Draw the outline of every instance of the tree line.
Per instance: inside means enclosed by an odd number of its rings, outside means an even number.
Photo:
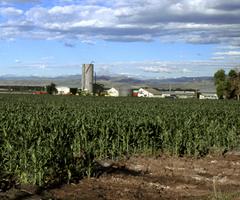
[[[220,99],[235,99],[239,100],[240,98],[240,72],[237,71],[233,69],[230,70],[228,74],[227,75],[223,69],[219,69],[214,75],[214,82],[216,87],[216,91],[219,98]]]

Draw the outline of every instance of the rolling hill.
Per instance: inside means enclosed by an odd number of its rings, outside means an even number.
[[[116,88],[122,87],[126,88],[147,87],[153,87],[166,89],[171,88],[194,89],[198,89],[206,91],[215,91],[214,81],[212,77],[182,77],[178,78],[160,79],[140,79],[131,77],[123,76],[96,76],[97,83],[104,84],[105,87],[118,87]],[[59,86],[77,87],[81,87],[81,75],[71,75],[52,77],[27,76],[20,76],[6,75],[4,76],[0,76],[0,85],[21,85],[32,86],[47,85],[53,82],[54,83]]]

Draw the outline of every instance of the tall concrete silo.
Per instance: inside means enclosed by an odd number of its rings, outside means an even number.
[[[93,93],[93,79],[94,69],[94,65],[92,64],[83,64],[82,67],[82,90],[85,91],[90,92],[88,93]]]

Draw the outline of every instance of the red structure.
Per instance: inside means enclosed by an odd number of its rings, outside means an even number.
[[[133,89],[132,92],[132,96],[134,97],[138,97],[139,89]]]

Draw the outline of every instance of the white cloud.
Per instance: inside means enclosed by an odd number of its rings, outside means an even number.
[[[120,75],[118,74],[126,75],[134,77],[141,76],[141,78],[153,78],[157,76],[162,77],[170,77],[193,76],[206,76],[213,75],[220,67],[227,71],[230,69],[239,67],[239,62],[235,60],[220,60],[203,60],[177,61],[169,61],[157,60],[153,61],[149,60],[141,61],[132,61],[100,63],[95,63],[95,70],[98,75]],[[68,70],[68,74],[80,73],[82,65],[79,63],[70,63],[60,64],[52,57],[41,58],[41,59],[37,61],[26,61],[16,62],[14,66],[10,67],[13,70],[19,69],[31,72],[34,71],[41,73],[52,71],[55,75],[58,74],[62,74],[66,73],[66,69]]]
[[[1,8],[0,9],[0,16],[7,17],[5,18],[15,17],[19,16],[23,14],[23,11],[22,10],[11,7],[3,7]]]
[[[110,0],[106,1],[100,0],[88,0],[84,1],[76,0],[56,0],[48,7],[44,7],[40,5],[31,7],[25,11],[19,8],[9,7],[4,7],[0,9],[0,15],[6,17],[0,23],[0,36],[2,39],[12,37],[29,37],[37,39],[63,39],[94,40],[98,39],[116,41],[123,41],[127,42],[136,41],[151,41],[157,39],[164,41],[181,41],[198,44],[221,43],[225,45],[240,46],[240,2],[235,0],[228,0],[227,2],[220,0],[214,0],[210,1],[206,0],[175,0],[171,1],[167,0],[162,0],[160,3],[159,0],[123,0],[119,1],[115,0]],[[10,3],[17,2],[41,2],[39,1],[31,1],[23,0],[13,1]],[[13,16],[18,18],[11,19]],[[8,1],[0,1],[3,3]]]
[[[21,63],[21,60],[17,59],[16,58],[15,63]]]
[[[240,51],[229,51],[225,52],[216,52],[215,55],[222,56],[240,56]]]
[[[191,73],[191,70],[186,68],[182,66],[178,66],[179,65],[175,63],[167,62],[163,63],[158,61],[159,62],[156,62],[155,66],[148,66],[141,69],[145,72],[152,73],[166,74],[164,73],[171,74],[175,74],[177,73],[182,74]],[[163,64],[163,66],[160,65]],[[174,66],[175,64],[176,66]]]
[[[83,44],[94,45],[97,43],[91,40],[83,40],[81,41]]]
[[[214,60],[224,60],[226,58],[223,56],[215,56],[210,59]]]
[[[163,61],[159,60],[153,61],[145,60],[147,61],[137,61],[106,63],[96,63],[96,70],[104,68],[108,70],[108,74],[118,74],[127,72],[133,74],[137,71],[138,73],[141,72],[140,74],[145,74],[146,77],[155,77],[157,74],[161,76],[171,77],[178,76],[209,76],[209,74],[213,74],[220,68],[226,69],[226,71],[239,65],[238,61],[214,60],[201,60],[179,61]],[[131,71],[133,69],[136,71]]]
[[[235,46],[229,45],[227,46],[222,46],[218,47],[218,49],[225,50],[236,50],[240,49],[240,46]]]
[[[157,73],[172,73],[176,71],[172,68],[166,67],[161,67],[157,66],[153,67],[149,66],[151,67],[146,67],[142,69],[146,72]]]

